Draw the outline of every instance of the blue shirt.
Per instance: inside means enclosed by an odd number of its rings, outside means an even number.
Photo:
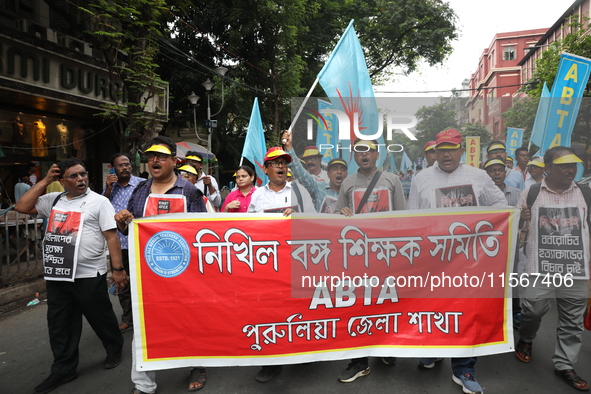
[[[504,183],[507,185],[520,190],[524,190],[525,188],[525,183],[522,174],[514,170],[510,169],[509,170],[506,175],[506,177]]]
[[[317,212],[321,212],[323,203],[328,196],[330,198],[335,202],[331,205],[336,208],[336,202],[338,198],[338,192],[334,191],[329,185],[329,181],[327,176],[327,182],[317,180],[305,170],[293,149],[286,151],[292,157],[292,161],[289,165],[289,167],[292,172],[293,178],[297,180],[300,184],[306,188],[314,201],[315,207]]]
[[[129,181],[126,186],[121,186],[119,182],[115,182],[112,187],[109,199],[114,209],[115,213],[127,208],[129,200],[135,188],[140,182],[145,179],[138,177],[132,175]],[[128,249],[128,236],[124,235],[117,231],[120,241],[121,245],[121,249]],[[106,185],[105,187],[101,195],[105,195]]]

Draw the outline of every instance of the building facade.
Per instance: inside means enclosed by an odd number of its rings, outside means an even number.
[[[51,10],[43,0],[0,0],[0,181],[0,191],[5,205],[14,200],[13,188],[19,172],[25,169],[28,162],[38,163],[37,178],[42,177],[53,163],[74,156],[86,162],[91,176],[90,181],[95,191],[102,187],[103,169],[111,154],[119,150],[117,135],[120,125],[97,115],[103,112],[105,104],[114,104],[118,94],[123,94],[121,81],[109,72],[100,52],[94,49],[81,35],[73,36],[63,17]],[[166,87],[158,96],[148,104],[151,111],[162,114],[162,120],[166,120],[167,104]],[[63,1],[63,6],[68,7],[68,1]]]
[[[536,44],[548,29],[536,29],[502,33],[496,34],[491,43],[483,52],[480,58],[476,72],[472,74],[469,82],[470,92],[470,97],[467,104],[468,108],[468,115],[470,123],[480,123],[492,134],[495,139],[502,138],[505,132],[501,114],[512,106],[512,97],[525,81],[522,77],[520,62],[525,53],[525,49]]]

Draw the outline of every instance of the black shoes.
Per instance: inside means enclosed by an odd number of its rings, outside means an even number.
[[[104,368],[107,369],[111,369],[116,367],[120,364],[121,360],[121,352],[119,352],[115,353],[107,354],[107,356],[104,362]]]
[[[45,379],[42,383],[35,387],[34,391],[38,394],[45,394],[50,392],[57,388],[61,385],[69,382],[74,380],[79,376],[75,373],[67,375],[69,374],[64,375],[60,374],[50,374],[50,376]]]

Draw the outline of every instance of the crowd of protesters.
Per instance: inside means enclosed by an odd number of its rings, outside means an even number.
[[[69,209],[84,199],[93,199],[88,205],[103,207],[105,201],[110,201],[109,207],[85,224],[85,231],[93,231],[93,237],[101,242],[103,251],[90,260],[78,255],[79,270],[72,282],[48,282],[48,324],[54,360],[50,376],[35,389],[35,393],[47,393],[77,377],[78,349],[82,314],[86,317],[108,351],[104,368],[114,368],[120,363],[122,342],[121,333],[133,329],[129,272],[129,249],[127,227],[133,219],[160,213],[158,195],[181,195],[183,203],[165,212],[280,213],[287,216],[295,212],[315,212],[351,216],[365,213],[438,208],[432,195],[434,189],[462,185],[471,194],[474,206],[513,206],[521,209],[519,245],[524,247],[515,256],[515,272],[533,274],[537,269],[534,259],[536,242],[526,242],[537,237],[538,207],[569,204],[589,215],[584,186],[574,182],[577,163],[582,162],[570,148],[559,146],[548,150],[543,157],[530,157],[527,148],[517,148],[514,158],[508,157],[505,143],[493,140],[486,149],[487,160],[477,169],[460,161],[464,152],[463,140],[458,130],[448,129],[439,133],[435,140],[424,144],[425,168],[409,169],[401,175],[377,169],[380,154],[378,141],[359,139],[353,142],[353,158],[358,167],[356,173],[349,173],[348,161],[334,157],[323,169],[321,152],[314,146],[306,147],[300,159],[294,151],[291,132],[282,134],[283,146],[270,148],[262,159],[268,183],[257,188],[255,171],[250,166],[240,166],[234,175],[236,186],[223,200],[215,177],[203,173],[203,158],[196,152],[187,152],[183,162],[177,159],[176,146],[172,140],[161,136],[154,138],[144,152],[150,177],[146,180],[132,175],[132,163],[127,153],[116,153],[109,161],[115,173],[108,176],[101,196],[88,190],[88,175],[82,162],[63,162],[52,167],[46,177],[33,186],[24,187],[16,207],[19,212],[37,213],[48,218],[53,207]],[[513,324],[520,338],[516,346],[516,358],[525,363],[531,362],[534,339],[552,298],[557,298],[559,319],[557,324],[556,349],[552,359],[555,372],[572,387],[581,391],[589,391],[589,385],[574,370],[581,342],[587,299],[587,280],[578,280],[575,286],[525,287],[514,300]],[[453,381],[462,387],[463,393],[482,393],[482,388],[476,379],[476,356],[451,359]],[[132,352],[132,394],[151,394],[156,392],[156,371],[136,371],[135,352]],[[111,267],[123,313],[118,326],[107,296],[105,244],[111,253]],[[353,358],[337,379],[346,384],[370,373],[369,357]],[[206,382],[206,368],[196,367],[189,370],[188,391],[202,390]],[[282,366],[263,366],[254,379],[262,383],[269,381],[282,370]],[[417,361],[419,368],[431,369],[442,359],[422,358]],[[43,194],[46,187],[59,180],[66,192]],[[97,297],[91,309],[79,300],[93,295]],[[396,365],[396,357],[381,357],[383,364]],[[401,181],[410,181],[410,193],[405,196]],[[93,294],[84,287],[89,280],[93,281]],[[589,226],[583,226],[583,237],[589,238]],[[531,188],[539,193],[531,204]],[[21,183],[28,184],[27,174],[22,174]],[[589,265],[589,254],[586,250],[584,263]]]

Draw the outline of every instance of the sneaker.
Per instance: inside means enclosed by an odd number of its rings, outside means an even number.
[[[35,393],[40,394],[45,394],[50,392],[57,388],[61,385],[67,383],[76,379],[78,374],[74,373],[68,375],[68,374],[64,375],[60,374],[52,374],[48,377],[40,384],[34,388]]]
[[[346,369],[342,371],[338,377],[338,380],[342,382],[347,383],[355,381],[359,377],[365,376],[370,373],[370,369],[368,365],[351,362]]]
[[[454,374],[452,376],[453,381],[459,385],[463,387],[463,392],[467,394],[482,394],[483,390],[476,380],[473,374],[466,373],[459,376],[459,377]]]
[[[278,373],[282,370],[283,366],[263,366],[259,372],[257,374],[255,378],[256,380],[257,381],[261,383],[265,383],[269,381]]]
[[[116,352],[118,353],[113,353],[107,354],[106,358],[104,362],[104,368],[107,369],[111,369],[116,367],[120,364],[122,355],[121,352]]]
[[[444,358],[420,358],[418,362],[418,366],[421,368],[429,369],[434,368],[437,362],[441,362]]]
[[[382,357],[381,359],[384,364],[388,365],[392,365],[392,366],[396,364],[397,360],[397,358],[395,357]]]

